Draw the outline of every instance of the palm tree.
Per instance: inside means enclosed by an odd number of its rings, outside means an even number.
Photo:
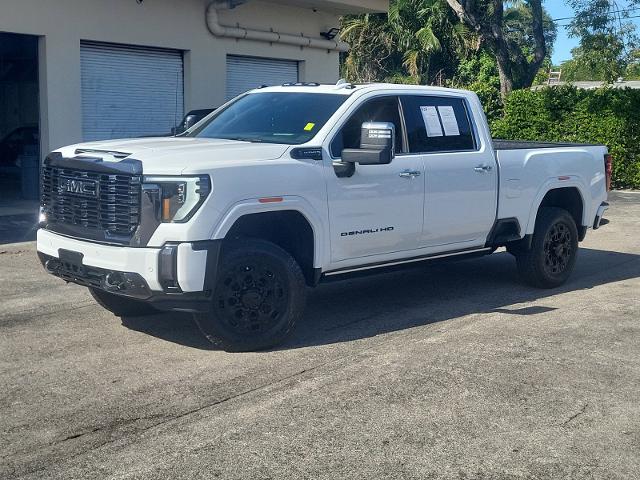
[[[388,15],[370,14],[345,18],[342,24],[342,38],[351,44],[352,49],[344,60],[343,72],[347,78],[358,81],[393,80],[411,83],[425,83],[432,79],[434,70],[446,70],[451,76],[455,70],[455,58],[469,47],[469,40],[473,37],[465,26],[452,13],[445,0],[392,0]]]
[[[384,16],[377,14],[367,14],[359,16],[350,16],[342,19],[341,38],[351,44],[351,50],[344,60],[343,65],[343,73],[345,77],[353,81],[368,82],[379,80],[387,69],[387,61],[393,51],[394,43],[389,26]]]

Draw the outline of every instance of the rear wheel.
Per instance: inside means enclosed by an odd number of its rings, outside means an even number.
[[[281,343],[289,335],[298,319],[302,316],[306,299],[306,286],[303,274],[297,262],[285,251],[275,244],[266,241],[254,239],[238,240],[225,248],[217,274],[217,281],[213,292],[210,312],[194,314],[195,320],[201,330],[211,342],[227,351],[239,352],[265,349]]]
[[[532,240],[531,249],[517,252],[516,259],[519,272],[527,283],[540,288],[553,288],[561,285],[568,279],[575,265],[578,247],[578,231],[573,217],[565,210],[554,207],[549,207],[541,209],[536,220],[536,224]]]
[[[110,311],[115,315],[121,317],[151,315],[159,311],[145,302],[118,295],[112,294],[103,290],[89,287],[89,291],[98,304]]]

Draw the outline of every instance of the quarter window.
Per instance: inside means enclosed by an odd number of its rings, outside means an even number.
[[[476,149],[476,143],[464,100],[460,98],[414,95],[416,96],[403,96],[401,100],[406,121],[410,153],[418,153],[448,151],[467,151]]]

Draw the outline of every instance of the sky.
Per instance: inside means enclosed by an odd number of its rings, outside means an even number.
[[[558,65],[563,61],[571,59],[571,49],[579,45],[579,39],[575,38],[569,38],[567,34],[567,28],[561,26],[569,24],[570,20],[562,20],[557,22],[558,28],[558,33],[556,41],[553,48],[552,61],[554,65]],[[543,4],[553,19],[572,17],[574,14],[572,9],[562,0],[546,0]],[[617,0],[620,9],[624,9],[629,4],[624,0]],[[635,23],[640,33],[640,18],[628,19]],[[630,16],[635,16],[640,15],[640,9],[636,12],[632,12]]]

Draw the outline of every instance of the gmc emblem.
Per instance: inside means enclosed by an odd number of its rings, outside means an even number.
[[[98,193],[97,181],[79,179],[60,176],[58,184],[58,193],[68,193],[85,196],[96,197]]]

